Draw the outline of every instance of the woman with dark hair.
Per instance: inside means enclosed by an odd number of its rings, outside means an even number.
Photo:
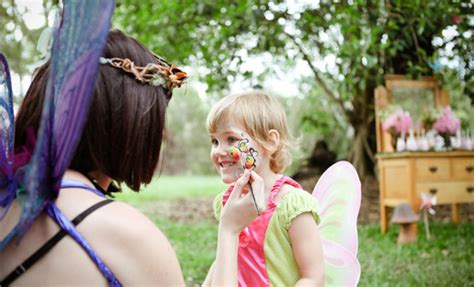
[[[184,286],[184,282],[176,255],[168,240],[154,224],[140,212],[124,203],[104,199],[104,195],[119,191],[114,182],[124,183],[136,192],[142,184],[150,183],[159,162],[165,122],[165,112],[172,95],[172,89],[181,85],[187,74],[150,52],[134,39],[117,30],[109,32],[95,84],[90,108],[80,141],[62,181],[61,188],[55,202],[59,210],[77,226],[77,232],[87,240],[87,246],[72,239],[47,213],[41,212],[18,245],[12,242],[0,251],[0,284],[6,286],[13,282],[19,285],[55,285],[80,284],[85,286],[110,285],[125,285]],[[236,270],[229,270],[225,267],[235,265],[225,263],[236,261],[238,233],[257,216],[254,204],[248,196],[240,197],[236,194],[223,211],[219,232],[217,262],[221,262],[216,271],[224,274],[235,274]],[[35,139],[38,134],[51,63],[47,62],[37,71],[17,115],[15,123],[15,147],[33,150]],[[20,204],[16,198],[0,223],[0,239],[4,238],[17,222],[20,215]]]

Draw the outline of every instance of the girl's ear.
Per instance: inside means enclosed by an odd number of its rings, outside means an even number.
[[[267,145],[268,143],[268,149],[272,155],[278,149],[280,142],[280,135],[278,131],[274,129],[271,129],[268,133],[268,140]]]

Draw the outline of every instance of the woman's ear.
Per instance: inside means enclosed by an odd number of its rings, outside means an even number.
[[[274,129],[271,129],[268,133],[268,149],[272,155],[278,148],[280,143],[280,135],[278,131]]]

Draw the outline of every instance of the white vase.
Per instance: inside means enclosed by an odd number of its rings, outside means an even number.
[[[410,151],[414,151],[418,150],[418,148],[416,140],[414,134],[414,130],[412,129],[410,129],[409,134],[409,136],[406,142],[406,150]]]
[[[424,151],[428,151],[430,148],[430,146],[427,138],[425,134],[423,132],[422,136],[419,137],[418,144],[418,149]]]
[[[439,135],[438,134],[435,138],[435,145],[434,147],[435,151],[443,151],[444,149],[445,143],[443,137],[442,137]]]
[[[405,142],[404,135],[401,136],[397,138],[396,147],[397,152],[401,152],[406,150],[406,146]]]

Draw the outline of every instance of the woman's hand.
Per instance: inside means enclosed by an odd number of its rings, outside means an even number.
[[[256,218],[265,208],[264,189],[264,183],[262,178],[258,174],[253,171],[245,170],[244,174],[236,181],[234,188],[222,211],[219,229],[222,232],[229,232],[232,234],[238,234]],[[251,192],[246,192],[248,189],[251,185]]]
[[[236,181],[234,188],[225,205],[222,210],[218,234],[216,261],[207,278],[204,286],[238,286],[237,258],[238,250],[238,240],[240,232],[254,220],[258,214],[262,212],[265,206],[263,179],[254,172],[246,170],[242,176]],[[245,192],[249,187],[249,183],[255,198],[255,202],[251,192]]]

